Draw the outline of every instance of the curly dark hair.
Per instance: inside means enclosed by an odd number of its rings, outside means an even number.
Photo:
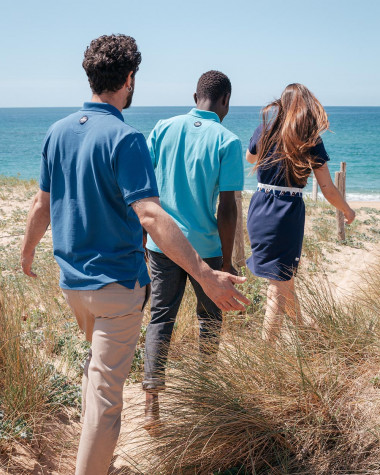
[[[221,97],[228,93],[231,93],[231,83],[228,77],[224,74],[218,71],[214,70],[210,70],[202,75],[198,80],[196,94],[199,99],[209,99],[213,102],[217,101]]]
[[[92,41],[85,51],[82,65],[85,70],[88,77],[91,89],[94,93],[99,94],[106,92],[114,92],[120,89],[125,82],[128,75],[131,71],[135,74],[138,70],[141,62],[141,56],[134,38],[121,34],[113,35],[104,35]]]

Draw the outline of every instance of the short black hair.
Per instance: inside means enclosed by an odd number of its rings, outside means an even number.
[[[219,71],[214,70],[210,70],[202,75],[199,79],[197,84],[197,88],[196,92],[198,99],[209,99],[213,102],[215,102],[221,97],[231,92],[231,83],[228,77],[224,74]]]
[[[104,35],[92,41],[85,51],[82,65],[85,70],[88,77],[91,89],[94,93],[99,94],[106,92],[114,92],[120,89],[125,82],[128,74],[132,71],[134,75],[138,70],[141,60],[141,56],[134,38],[121,34],[113,35]]]

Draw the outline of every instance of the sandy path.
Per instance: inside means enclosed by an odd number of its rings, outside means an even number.
[[[379,210],[380,210],[380,202],[378,201],[366,201],[368,202],[360,201],[350,201],[349,204],[353,209],[356,209],[364,207],[373,208]]]
[[[356,248],[345,246],[340,247],[339,252],[335,253],[331,256],[332,262],[328,267],[327,271],[329,280],[336,292],[337,297],[343,297],[351,295],[363,284],[363,277],[374,263],[380,259],[380,242],[375,243],[365,243],[364,248]],[[362,220],[369,217],[369,214],[363,210],[368,208],[380,210],[380,202],[369,202],[353,201],[349,203],[351,207],[357,211],[357,218]]]
[[[329,264],[328,274],[328,278],[332,288],[335,292],[338,298],[343,298],[353,294],[363,283],[363,276],[370,268],[373,263],[380,258],[380,243],[375,244],[367,244],[365,249],[357,249],[349,247],[342,248],[337,259],[335,254],[333,264]]]

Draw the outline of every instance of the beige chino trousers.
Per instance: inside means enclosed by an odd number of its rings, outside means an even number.
[[[138,340],[143,316],[143,309],[149,296],[149,286],[141,288],[137,282],[133,290],[116,283],[112,283],[98,290],[70,290],[62,289],[66,300],[76,317],[79,326],[85,333],[86,339],[92,343],[88,358],[85,364],[82,385],[82,416],[83,426],[78,451],[75,475],[106,475],[108,471],[120,431],[123,387],[130,370],[136,345]]]

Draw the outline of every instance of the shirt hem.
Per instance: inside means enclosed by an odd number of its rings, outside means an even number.
[[[140,287],[143,287],[147,285],[151,282],[149,276],[145,278],[137,278],[133,280],[117,280],[117,279],[107,282],[99,284],[93,284],[77,286],[69,286],[63,283],[60,283],[60,288],[66,290],[98,290],[110,284],[114,283],[118,283],[130,289],[134,289],[136,282],[139,282]]]
[[[253,264],[252,261],[252,256],[250,256],[246,261],[247,266],[251,273],[257,277],[262,278],[269,280],[282,281],[287,281],[291,280],[291,278],[295,276],[297,270],[297,266],[293,266],[293,268],[292,275],[288,274],[283,275],[285,276],[279,275],[282,273],[281,270],[277,269],[278,273],[272,273],[260,272],[255,269]]]
[[[159,194],[157,189],[150,188],[148,189],[140,190],[124,197],[125,202],[129,205],[141,199],[152,197],[159,197]]]
[[[224,186],[219,188],[220,193],[221,192],[226,191],[243,191],[244,189],[244,185],[240,185],[236,186],[232,185],[230,186]]]
[[[44,191],[45,192],[50,193],[50,188],[40,184],[39,186],[40,190]]]
[[[314,166],[311,168],[314,170],[321,168],[323,165],[329,161],[330,161],[330,160],[329,156],[327,159],[326,157],[324,163],[318,163]]]

